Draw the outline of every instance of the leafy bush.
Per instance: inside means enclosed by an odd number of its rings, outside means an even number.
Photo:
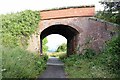
[[[90,59],[88,58],[90,58],[94,57],[96,53],[94,53],[96,52],[91,49],[84,49],[84,55],[83,53],[82,57]]]
[[[112,40],[107,42],[107,45],[105,50],[103,54],[106,54],[107,55],[106,59],[106,63],[105,61],[107,67],[110,71],[111,73],[116,74],[118,75],[116,76],[120,76],[120,36],[116,37],[115,36]]]
[[[60,57],[58,58],[63,59],[67,57],[67,53],[63,53],[58,56]]]
[[[0,44],[1,51],[0,51],[2,54],[2,74],[3,78],[37,78],[40,73],[44,70],[46,66],[46,62],[48,58],[49,57],[45,55],[40,57],[40,55],[36,53],[31,53],[25,50],[27,46],[29,37],[35,32],[38,26],[38,23],[40,19],[39,11],[35,11],[28,10],[24,11],[5,15],[0,15],[0,19],[2,19],[2,27],[0,31]],[[23,47],[25,49],[20,49]],[[1,46],[5,46],[3,47],[1,47]],[[1,55],[0,57],[1,59]]]
[[[115,77],[119,78],[120,76],[120,36],[116,37],[112,37],[114,38],[106,43],[106,47],[104,51],[97,55],[94,54],[94,51],[90,50],[91,49],[86,49],[84,55],[75,54],[63,59],[62,60],[65,64],[65,70],[67,74],[68,77],[71,78],[117,78]]]
[[[27,51],[16,47],[16,48],[13,49],[9,48],[2,48],[2,74],[3,78],[37,78],[40,74],[46,67],[46,64],[45,64],[47,60],[47,57],[44,56],[40,57],[39,54],[31,53]]]
[[[42,55],[45,57],[43,58],[46,62],[48,59],[48,55],[46,54]]]
[[[43,53],[44,53],[48,51],[48,46],[45,45],[48,43],[47,37],[46,39],[45,37],[42,41],[42,45]]]
[[[96,15],[97,18],[103,19],[107,21],[115,23],[120,25],[120,7],[119,9],[120,5],[119,7],[120,1],[116,2],[118,1],[112,1],[114,2],[109,1],[111,2],[107,1],[105,2],[103,1],[99,2],[104,6],[104,11],[99,11]]]
[[[29,37],[30,37],[32,33],[34,33],[37,27],[38,27],[38,23],[40,19],[39,11],[35,11],[28,10],[20,12],[16,13],[13,13],[5,15],[0,15],[0,17],[2,20],[1,24],[2,23],[1,27],[2,25],[2,30],[1,35],[2,33],[1,41],[2,39],[2,45],[9,47],[21,46],[25,47],[27,45],[27,41]]]
[[[56,52],[66,52],[67,50],[67,44],[63,43],[64,44],[61,44],[58,48]]]

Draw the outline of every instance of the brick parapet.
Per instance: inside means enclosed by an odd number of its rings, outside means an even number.
[[[66,18],[75,17],[81,17],[79,16],[84,17],[90,17],[94,16],[95,12],[95,7],[82,7],[84,8],[80,7],[82,8],[70,8],[66,9],[56,10],[44,11],[40,12],[41,20],[45,20],[54,19]]]

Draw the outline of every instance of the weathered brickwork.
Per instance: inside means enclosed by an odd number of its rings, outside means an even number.
[[[59,34],[64,36],[68,40],[67,45],[67,53],[69,54],[78,53],[82,53],[84,49],[88,47],[93,49],[97,52],[101,51],[103,49],[105,42],[106,41],[110,39],[111,39],[112,36],[117,34],[116,30],[118,30],[118,29],[117,25],[112,24],[98,19],[96,19],[93,17],[91,16],[94,16],[94,7],[89,7],[91,8],[78,8],[74,10],[75,9],[65,9],[65,11],[63,10],[58,10],[58,13],[57,10],[50,11],[46,11],[41,13],[41,17],[42,19],[39,24],[39,29],[38,31],[39,35],[38,40],[34,40],[37,41],[39,44],[39,46],[33,47],[38,50],[39,49],[42,54],[42,48],[41,43],[42,45],[42,39],[51,34]],[[31,45],[29,45],[29,47],[35,45],[33,44]],[[67,10],[69,11],[66,11]],[[61,11],[63,12],[60,12]]]

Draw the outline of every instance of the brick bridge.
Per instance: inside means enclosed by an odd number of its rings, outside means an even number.
[[[40,53],[42,53],[42,39],[43,39],[47,36],[51,34],[59,34],[63,36],[67,39],[67,53],[71,54],[74,53],[79,53],[83,51],[84,49],[88,47],[93,49],[98,52],[101,51],[104,46],[103,44],[108,40],[111,39],[112,36],[116,34],[117,27],[116,27],[117,25],[94,18],[95,12],[95,7],[93,6],[83,6],[79,7],[73,7],[61,9],[55,10],[46,10],[40,11],[41,21],[40,19],[39,27],[37,32],[39,36],[37,37],[36,38],[34,34],[29,41],[29,45],[28,49],[32,51],[36,51],[40,50]]]

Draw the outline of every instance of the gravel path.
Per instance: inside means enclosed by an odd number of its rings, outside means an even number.
[[[65,78],[64,65],[59,59],[54,57],[50,57],[47,62],[47,67],[43,74],[38,78]]]

